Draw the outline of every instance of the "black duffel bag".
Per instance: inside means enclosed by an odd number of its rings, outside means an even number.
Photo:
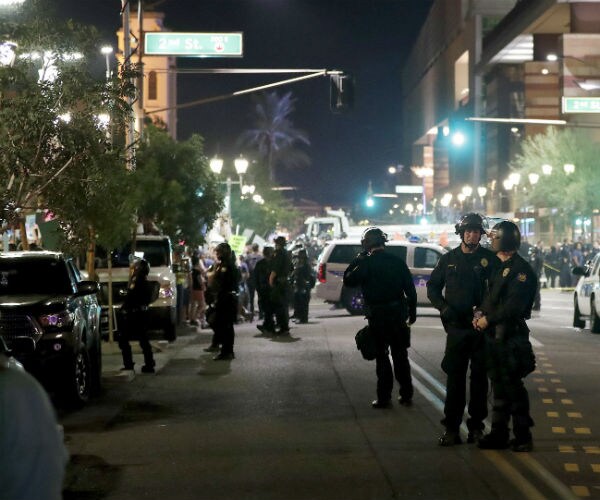
[[[375,337],[372,333],[368,325],[357,332],[355,339],[357,348],[361,353],[363,358],[367,360],[375,360],[377,353],[377,345]]]

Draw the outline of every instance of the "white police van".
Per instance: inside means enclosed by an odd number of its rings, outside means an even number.
[[[315,295],[326,302],[338,304],[346,308],[352,315],[364,314],[364,300],[360,288],[351,288],[343,286],[343,274],[350,263],[362,250],[360,240],[354,239],[331,240],[323,250],[318,260],[317,267],[317,281]],[[405,241],[394,240],[386,242],[386,251],[403,259],[411,272],[417,292],[417,305],[430,305],[427,295],[426,285],[433,269],[442,255],[447,252],[445,248],[436,244],[426,243],[413,243]]]

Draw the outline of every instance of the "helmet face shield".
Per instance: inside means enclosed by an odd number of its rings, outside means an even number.
[[[520,247],[521,239],[519,228],[513,222],[507,221],[502,221],[494,226],[490,232],[492,250],[496,252],[502,251],[503,252],[517,251]]]

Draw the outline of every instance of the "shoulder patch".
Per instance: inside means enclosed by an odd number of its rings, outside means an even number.
[[[525,273],[519,273],[517,277],[518,281],[523,282],[525,282],[527,279],[527,277]]]
[[[510,268],[505,268],[502,273],[502,277],[504,278],[509,274],[510,270]]]
[[[482,266],[483,268],[484,266],[484,268],[488,266],[488,264],[489,264],[487,259],[486,258],[482,258],[480,262]]]

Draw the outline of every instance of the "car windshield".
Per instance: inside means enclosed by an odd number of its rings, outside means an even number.
[[[23,294],[72,294],[74,290],[64,262],[55,259],[3,258],[0,261],[0,296]]]
[[[164,267],[169,266],[169,245],[168,240],[137,240],[134,255],[135,257],[147,260],[151,267]],[[125,246],[117,250],[112,253],[112,263],[113,267],[128,267],[130,264],[131,244]]]

